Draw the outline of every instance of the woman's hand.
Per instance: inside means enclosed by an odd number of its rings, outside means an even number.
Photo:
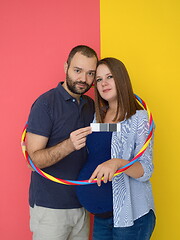
[[[108,182],[106,181],[112,181],[114,174],[121,166],[121,159],[115,158],[113,158],[97,166],[97,167],[91,176],[89,180],[89,182],[92,182],[96,177],[97,179],[97,185],[100,186],[101,186],[101,180],[103,177],[103,182],[106,183]]]

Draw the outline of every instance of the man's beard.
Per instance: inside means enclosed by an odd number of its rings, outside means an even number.
[[[72,79],[68,76],[70,75],[66,74],[66,83],[68,88],[71,92],[75,94],[79,94],[80,95],[85,93],[91,88],[92,84],[90,85],[84,82],[80,81],[74,81],[76,82],[72,81]],[[85,86],[85,89],[84,87],[82,88],[77,86],[77,84],[80,84]]]

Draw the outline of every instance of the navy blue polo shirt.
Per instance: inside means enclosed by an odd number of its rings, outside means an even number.
[[[94,102],[90,97],[83,95],[80,100],[79,104],[62,86],[60,82],[57,87],[41,95],[33,104],[29,115],[27,131],[36,134],[50,138],[48,140],[47,147],[53,146],[61,142],[69,137],[71,132],[83,127],[89,126],[93,119],[94,115]],[[68,209],[81,207],[76,195],[74,186],[56,183],[44,178],[35,172],[32,172],[29,194],[29,203],[32,208],[34,205],[57,209]],[[86,147],[73,152],[54,165],[43,169],[43,171],[49,173],[49,174],[62,179],[72,180],[76,180],[81,169],[86,161],[87,156]]]

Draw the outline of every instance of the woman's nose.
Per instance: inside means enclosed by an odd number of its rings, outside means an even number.
[[[107,84],[106,78],[105,80],[104,78],[101,82],[102,86],[106,86]]]

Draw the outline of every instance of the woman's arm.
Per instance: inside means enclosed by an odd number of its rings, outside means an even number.
[[[99,165],[98,166],[90,177],[89,182],[92,182],[96,177],[98,186],[101,186],[101,180],[103,177],[103,182],[106,183],[108,182],[106,181],[112,181],[112,179],[116,171],[120,168],[125,166],[128,162],[127,160],[117,158],[113,158]],[[126,170],[123,172],[125,173],[129,176],[134,178],[138,178],[143,176],[144,172],[142,165],[138,162],[136,162],[130,167]]]
[[[131,167],[124,171],[124,173],[131,177],[143,182],[143,181],[147,181],[151,177],[153,170],[152,154],[153,148],[153,138],[152,138],[149,145],[145,151],[139,159],[139,161],[133,164]],[[106,184],[107,181],[111,181],[113,177],[115,172],[120,168],[125,166],[128,162],[128,161],[123,159],[117,158],[113,158],[99,165],[95,170],[89,180],[91,183],[95,177],[96,179],[97,177],[97,183],[100,187],[101,183],[101,179],[103,176],[103,180]],[[138,111],[138,121],[136,133],[135,145],[134,152],[134,156],[138,155],[137,154],[141,149],[145,142],[149,132],[149,122],[148,118],[147,113],[146,111]]]

